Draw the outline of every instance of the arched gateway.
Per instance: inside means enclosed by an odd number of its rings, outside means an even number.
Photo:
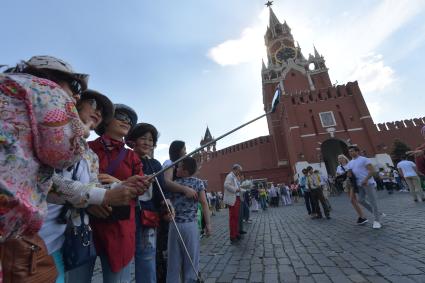
[[[322,143],[321,146],[321,150],[322,160],[325,164],[328,175],[333,175],[334,177],[336,170],[336,168],[338,165],[337,155],[343,154],[347,156],[348,158],[348,148],[347,144],[343,141],[339,139],[334,138],[330,138]]]

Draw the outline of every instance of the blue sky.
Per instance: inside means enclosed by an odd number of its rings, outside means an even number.
[[[176,139],[185,140],[189,150],[196,148],[208,125],[213,136],[218,136],[246,121],[263,113],[261,79],[261,59],[266,57],[263,37],[268,21],[268,11],[261,0],[147,1],[128,0],[124,1],[59,1],[55,0],[39,1],[16,0],[3,3],[0,21],[3,27],[0,48],[0,64],[12,65],[33,55],[53,55],[68,61],[76,70],[90,74],[90,87],[105,93],[115,102],[130,104],[138,112],[141,121],[153,123],[161,133],[156,155],[161,161],[166,160],[169,142]],[[422,106],[425,101],[422,68],[425,64],[425,1],[405,0],[364,0],[358,1],[314,0],[282,1],[276,0],[273,7],[278,18],[288,23],[305,56],[312,52],[314,44],[327,61],[332,82],[344,83],[351,80],[358,80],[375,122],[389,121],[424,116]],[[262,120],[217,143],[220,148],[268,133],[266,121]]]

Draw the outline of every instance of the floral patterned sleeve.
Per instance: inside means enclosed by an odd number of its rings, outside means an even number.
[[[0,74],[0,217],[0,243],[11,237],[22,235],[32,235],[40,229],[47,210],[46,197],[52,183],[53,168],[58,169],[68,168],[79,160],[87,145],[83,137],[83,126],[79,118],[74,104],[70,97],[56,84],[47,80],[24,74]]]
[[[80,180],[72,180],[72,178],[64,176],[63,174],[55,173],[52,179],[53,183],[52,188],[49,192],[47,199],[48,203],[63,204],[67,202],[71,204],[75,207],[86,207],[89,205],[98,205],[102,204],[107,188],[100,184],[97,177],[99,171],[98,166],[98,156],[89,148],[83,155],[83,159],[79,162],[77,175]]]

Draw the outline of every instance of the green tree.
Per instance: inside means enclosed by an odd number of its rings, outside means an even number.
[[[393,143],[392,149],[391,152],[391,156],[395,164],[402,160],[406,152],[411,150],[409,146],[408,146],[403,142],[397,139],[395,139]]]

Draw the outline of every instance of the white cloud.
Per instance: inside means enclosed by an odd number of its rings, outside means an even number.
[[[395,74],[394,70],[390,67],[385,65],[383,59],[382,55],[378,54],[379,55],[372,54],[362,57],[356,65],[356,68],[352,72],[348,80],[358,80],[360,84],[362,91],[366,93],[380,92],[386,89],[392,85],[396,81]]]
[[[265,12],[268,10],[263,10],[259,17],[259,21],[252,27],[248,27],[243,30],[241,36],[236,39],[230,39],[223,42],[209,50],[207,56],[220,65],[224,66],[233,65],[237,65],[242,63],[259,61],[265,53],[265,48],[263,36],[265,30],[268,13]]]

